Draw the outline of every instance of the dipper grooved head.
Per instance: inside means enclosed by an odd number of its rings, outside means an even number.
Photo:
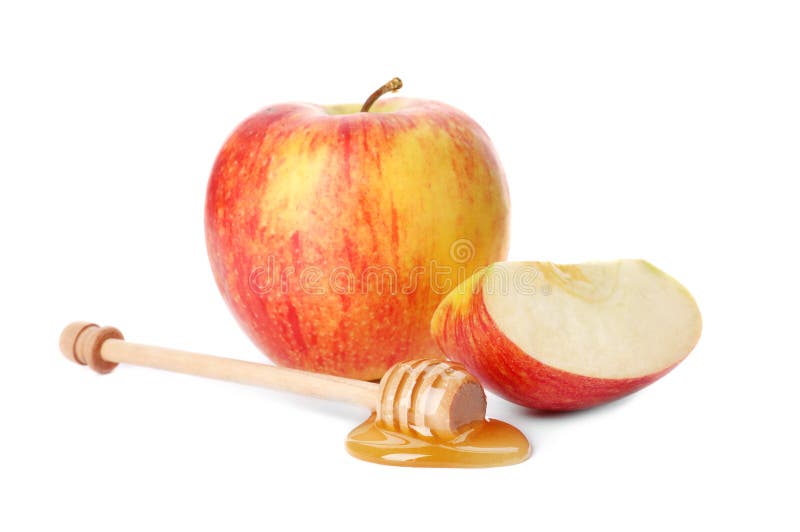
[[[468,426],[485,419],[486,397],[481,385],[460,363],[435,359],[422,359],[396,364],[386,373],[380,382],[379,403],[376,409],[378,422],[387,428],[400,432],[448,440],[455,438]]]

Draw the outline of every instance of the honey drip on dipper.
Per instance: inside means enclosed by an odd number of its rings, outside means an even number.
[[[510,465],[524,461],[530,455],[530,446],[525,436],[513,426],[495,419],[485,420],[486,398],[481,384],[458,363],[434,359],[423,359],[395,364],[382,378],[379,386],[380,396],[376,413],[349,434],[346,445],[350,454],[363,460],[390,465],[422,467],[482,467]]]
[[[348,452],[359,459],[382,464],[423,467],[485,467],[515,464],[524,461],[530,454],[529,442],[519,430],[501,421],[485,419],[486,397],[481,384],[459,364],[435,359],[424,359],[396,364],[386,373],[379,384],[232,359],[126,342],[118,329],[77,321],[65,328],[60,339],[60,349],[67,358],[102,374],[109,373],[120,363],[144,366],[349,402],[363,405],[376,411],[369,419],[350,433],[346,443]]]

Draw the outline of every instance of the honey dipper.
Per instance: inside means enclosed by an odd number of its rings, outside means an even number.
[[[275,389],[362,405],[375,411],[377,420],[382,426],[401,433],[447,441],[455,438],[476,422],[485,420],[486,396],[480,383],[459,364],[437,359],[424,359],[396,364],[384,375],[379,384],[363,381],[263,364],[127,342],[115,327],[102,327],[86,322],[75,322],[65,327],[60,338],[60,350],[69,359],[103,374],[111,372],[120,362]]]

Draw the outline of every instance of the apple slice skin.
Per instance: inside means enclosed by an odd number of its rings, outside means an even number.
[[[528,355],[502,333],[488,312],[483,297],[482,282],[488,269],[484,268],[475,274],[459,289],[455,290],[442,301],[433,316],[431,330],[439,346],[448,357],[463,364],[490,390],[510,401],[529,408],[547,411],[570,411],[588,408],[628,395],[646,386],[671,371],[680,361],[658,372],[634,378],[597,378],[573,374],[545,364]]]

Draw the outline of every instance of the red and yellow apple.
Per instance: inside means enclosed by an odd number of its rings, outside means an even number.
[[[544,262],[500,262],[478,271],[447,296],[438,307],[432,320],[432,333],[447,356],[464,364],[487,387],[504,398],[530,408],[555,411],[583,409],[615,399],[638,390],[666,374],[688,355],[698,341],[702,329],[700,312],[690,293],[675,280],[645,261],[623,260],[572,265],[560,265]]]
[[[223,297],[248,335],[275,362],[284,366],[364,379],[377,379],[397,361],[440,354],[430,334],[430,319],[439,301],[460,282],[481,267],[506,257],[508,242],[508,194],[503,171],[487,135],[471,118],[446,104],[423,100],[394,98],[377,101],[368,112],[359,112],[359,105],[282,104],[263,109],[240,124],[224,144],[215,162],[208,185],[205,210],[207,247],[214,276]]]

